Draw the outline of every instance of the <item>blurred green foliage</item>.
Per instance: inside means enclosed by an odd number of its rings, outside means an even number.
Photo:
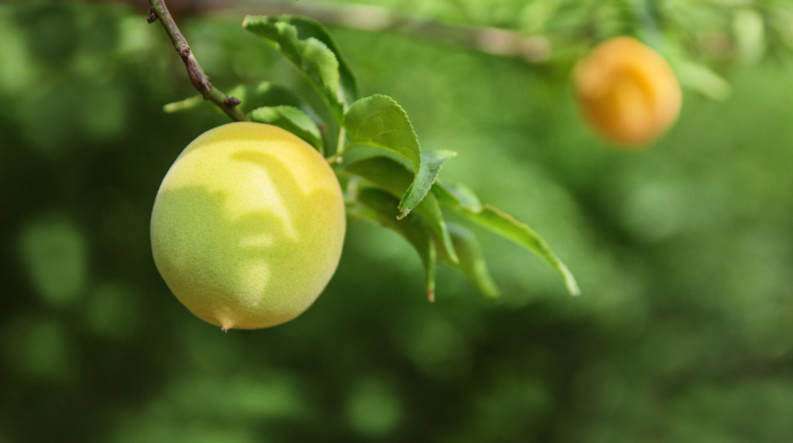
[[[192,95],[191,87],[162,29],[146,26],[145,11],[117,4],[23,2],[0,5],[0,276],[0,441],[6,443],[51,441],[108,442],[428,441],[439,442],[781,442],[793,435],[793,293],[789,281],[793,266],[793,148],[793,77],[785,60],[734,69],[731,75],[734,92],[729,101],[717,104],[688,93],[678,126],[654,148],[632,154],[610,150],[587,131],[577,114],[564,72],[394,35],[332,30],[359,78],[363,95],[379,92],[395,97],[409,113],[424,147],[458,151],[441,176],[467,182],[479,195],[537,228],[577,275],[584,295],[569,298],[552,270],[536,258],[492,234],[477,232],[503,297],[496,303],[483,301],[464,277],[442,269],[436,304],[425,302],[420,258],[397,234],[351,220],[341,265],[329,287],[308,312],[284,326],[255,332],[235,331],[225,334],[195,318],[171,295],[157,273],[150,254],[148,220],[159,182],[181,149],[199,133],[226,120],[220,113],[164,114],[161,105]],[[288,61],[240,28],[241,17],[179,18],[200,62],[219,87],[268,80],[292,85],[310,101],[309,89]],[[501,15],[497,2],[482,2],[482,9]],[[447,2],[415,2],[442,12]]]

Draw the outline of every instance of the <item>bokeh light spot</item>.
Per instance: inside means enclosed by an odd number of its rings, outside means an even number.
[[[347,418],[350,426],[360,434],[369,437],[383,436],[393,432],[398,425],[403,415],[401,402],[396,392],[383,382],[371,379],[363,381],[354,388],[350,394],[347,405]]]
[[[69,219],[52,214],[33,221],[23,228],[19,240],[22,260],[37,294],[47,303],[56,306],[69,304],[79,297],[87,278],[87,247],[85,238]]]

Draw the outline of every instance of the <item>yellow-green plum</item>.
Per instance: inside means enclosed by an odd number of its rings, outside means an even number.
[[[334,273],[340,258],[346,226],[343,197],[338,180],[326,161],[317,151],[297,136],[277,127],[258,123],[238,122],[217,127],[202,134],[186,147],[168,171],[157,194],[151,218],[151,238],[154,261],[165,282],[180,302],[199,318],[223,328],[256,329],[277,325],[295,318],[307,309],[321,293]]]

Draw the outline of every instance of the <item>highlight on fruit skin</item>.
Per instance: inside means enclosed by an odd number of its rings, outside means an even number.
[[[151,217],[151,243],[156,266],[168,286],[181,303],[201,319],[223,328],[255,329],[278,325],[297,317],[311,305],[323,290],[336,270],[341,254],[346,227],[344,201],[338,180],[326,161],[315,149],[296,136],[278,127],[259,123],[239,122],[216,127],[202,134],[186,147],[168,171],[157,194]]]
[[[608,40],[595,47],[587,57],[578,62],[573,74],[573,81],[580,108],[591,126],[606,140],[623,147],[639,147],[652,142],[668,130],[678,117],[682,102],[682,93],[674,72],[663,57],[650,48],[630,37],[620,36]]]

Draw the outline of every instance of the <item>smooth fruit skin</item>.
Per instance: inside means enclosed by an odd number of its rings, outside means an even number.
[[[295,318],[311,305],[327,285],[339,262],[346,226],[344,201],[338,180],[326,161],[317,151],[297,136],[272,125],[241,122],[227,124],[207,131],[187,146],[168,171],[157,194],[151,218],[151,238],[154,261],[165,282],[178,299],[199,318],[223,328],[257,329],[277,325]]]
[[[625,147],[638,147],[650,143],[668,130],[678,117],[682,102],[682,93],[674,73],[664,58],[650,48],[632,38],[623,36],[610,39],[595,47],[589,55],[577,64],[573,76],[575,91],[583,113],[593,128],[607,140]]]

